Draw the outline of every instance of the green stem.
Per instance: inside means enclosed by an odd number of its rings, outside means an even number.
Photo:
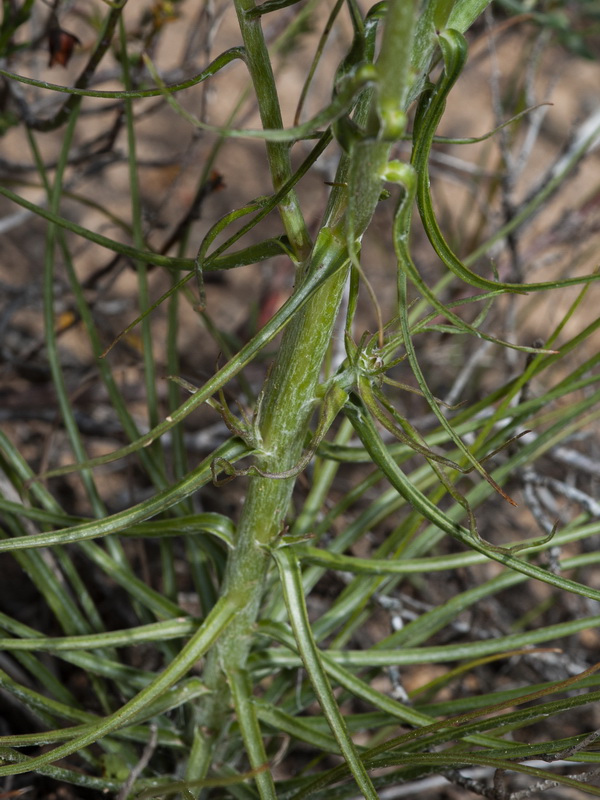
[[[59,355],[55,319],[55,265],[58,231],[56,225],[49,223],[47,231],[44,263],[43,284],[43,310],[46,346],[48,363],[65,427],[74,453],[79,462],[85,461],[87,457],[74,414]],[[58,213],[62,194],[64,175],[81,105],[81,101],[74,104],[71,116],[65,130],[62,146],[56,169],[53,187],[47,186],[49,193],[49,207],[52,212]],[[102,517],[105,510],[93,477],[90,471],[81,469],[81,478],[96,517]],[[30,140],[35,148],[35,142],[32,136]]]
[[[235,7],[244,44],[247,64],[258,101],[262,125],[266,129],[282,129],[283,123],[270,58],[263,34],[260,17],[249,14],[256,6],[254,0],[235,0]],[[311,246],[310,236],[307,231],[296,193],[292,189],[278,206],[287,235],[299,262],[304,261],[310,252]],[[273,185],[277,192],[292,175],[289,146],[285,143],[267,142],[266,147]]]
[[[301,290],[304,283],[325,270],[332,275],[298,312],[285,331],[277,360],[265,387],[264,399],[257,423],[257,433],[263,444],[255,465],[264,473],[282,473],[293,468],[300,460],[310,418],[315,409],[317,385],[323,361],[329,346],[349,268],[349,252],[369,224],[380,196],[382,166],[386,164],[392,142],[371,141],[367,138],[355,143],[341,160],[324,222],[309,259],[305,261],[296,290]],[[212,694],[197,712],[194,744],[187,775],[188,780],[201,779],[214,756],[213,752],[229,716],[229,696],[223,690],[224,676],[245,668],[253,637],[253,627],[259,611],[269,560],[266,550],[285,529],[295,478],[278,479],[251,477],[238,529],[235,547],[228,560],[222,592],[228,593],[233,586],[242,599],[241,610],[208,656],[204,677]],[[252,0],[235,0],[264,127],[280,127],[281,119],[267,53],[257,20],[248,20],[244,13],[255,6]],[[289,176],[289,152],[278,144],[267,144],[274,181],[277,185]],[[375,112],[376,94],[366,91],[359,101],[354,117],[355,126],[364,125]],[[404,52],[412,41],[413,25],[394,26],[396,45]],[[289,195],[281,210],[284,221],[300,219]],[[371,167],[366,184],[363,180],[365,163]],[[393,19],[400,5],[394,1],[390,15]],[[394,44],[388,36],[387,48]],[[399,97],[407,96],[401,87]],[[408,79],[406,72],[398,80]]]
[[[209,762],[208,755],[215,743],[215,732],[224,730],[229,698],[223,690],[223,667],[228,673],[244,669],[252,641],[253,627],[262,597],[269,559],[264,546],[271,544],[284,529],[295,478],[275,479],[253,477],[250,482],[238,529],[235,548],[228,560],[223,590],[226,594],[231,586],[242,599],[241,608],[232,624],[231,631],[225,632],[209,656],[204,677],[213,694],[198,712],[198,724],[208,731],[206,737],[197,736],[187,778],[193,780],[201,777]],[[265,472],[283,472],[295,466],[301,456],[307,426],[313,410],[319,372],[331,335],[347,274],[347,268],[339,268],[295,317],[285,334],[278,359],[267,385],[263,410],[259,421],[263,442],[262,456],[256,460],[258,468]],[[317,240],[309,271],[334,263],[342,266],[347,259],[344,237],[323,228]]]
[[[143,316],[141,325],[142,347],[145,385],[149,427],[153,428],[158,424],[160,413],[157,388],[158,382],[156,366],[153,350],[152,330],[150,317],[146,313],[151,303],[150,299],[147,263],[141,262],[134,262],[136,272],[140,310]],[[132,99],[125,99],[124,104],[126,126],[133,240],[136,248],[142,249],[144,245],[142,226],[142,203],[140,193],[137,159],[136,134],[134,120],[133,103]],[[127,52],[127,44],[125,24],[121,15],[119,22],[119,35],[121,51],[122,77],[125,88],[130,91],[133,86]],[[150,446],[159,470],[164,472],[164,455],[159,439]]]
[[[388,5],[380,55],[377,62],[377,67],[379,78],[378,86],[377,111],[378,121],[382,126],[382,133],[385,138],[400,136],[404,133],[406,122],[406,110],[407,94],[411,84],[410,73],[411,57],[413,49],[413,28],[415,21],[415,0],[395,0]]]

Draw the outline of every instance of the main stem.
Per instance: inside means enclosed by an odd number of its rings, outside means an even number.
[[[300,459],[310,418],[315,407],[316,388],[322,363],[330,341],[348,271],[346,242],[342,236],[326,228],[319,233],[308,270],[323,268],[324,264],[334,264],[338,270],[314,295],[287,327],[278,356],[265,390],[263,409],[259,423],[263,441],[262,454],[255,464],[262,472],[277,473],[292,469]],[[229,712],[224,676],[245,668],[253,636],[253,626],[257,617],[269,561],[265,546],[271,544],[284,530],[295,478],[280,479],[251,477],[236,535],[236,545],[228,559],[222,592],[226,593],[233,589],[242,597],[242,609],[209,654],[203,678],[213,693],[203,704],[199,721],[203,732],[197,736],[188,778],[199,778],[208,766],[213,740],[224,728]]]
[[[381,173],[388,159],[391,141],[362,141],[342,157],[323,225],[310,254],[304,261],[298,274],[300,280],[323,268],[336,267],[337,271],[311,298],[286,328],[276,362],[265,387],[263,404],[258,424],[263,446],[255,464],[264,473],[283,473],[293,468],[300,459],[310,418],[315,408],[316,390],[321,368],[332,334],[349,268],[349,247],[353,248],[369,223],[378,201],[382,184]],[[284,531],[295,479],[251,477],[237,532],[235,547],[228,559],[222,593],[234,590],[243,600],[242,609],[209,654],[203,678],[212,692],[198,710],[195,735],[187,776],[189,780],[200,779],[209,768],[215,743],[224,732],[230,715],[226,677],[244,669],[253,639],[253,627],[259,611],[269,559],[266,549]],[[247,50],[248,65],[255,84],[264,125],[268,127],[280,126],[281,122],[270,65],[258,20],[247,21],[245,13],[254,6],[253,0],[235,0]],[[275,186],[288,175],[289,155],[288,149],[269,144],[268,151]],[[377,99],[365,92],[353,114],[356,125],[365,125]],[[281,209],[282,217],[302,240],[295,197],[288,195],[288,204]],[[388,17],[400,11],[405,0],[390,0]],[[413,31],[410,26],[403,34],[410,40]],[[363,170],[365,163],[370,164],[371,172]],[[359,206],[355,192],[363,201]]]

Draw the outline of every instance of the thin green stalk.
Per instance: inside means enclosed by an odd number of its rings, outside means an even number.
[[[141,325],[145,388],[149,427],[153,428],[158,424],[160,417],[158,395],[157,391],[158,379],[154,357],[152,332],[150,316],[143,313],[150,307],[148,276],[148,268],[146,262],[135,262],[138,284],[139,304],[143,317]],[[124,102],[127,137],[127,144],[133,239],[135,248],[142,250],[144,244],[142,225],[142,211],[139,187],[136,148],[136,134],[133,113],[133,101],[128,98]],[[123,81],[126,91],[132,88],[125,27],[123,16],[119,17],[119,32]],[[161,469],[164,470],[164,455],[160,440],[156,439],[150,446]]]
[[[78,463],[87,459],[69,397],[59,356],[55,326],[54,299],[55,261],[57,233],[56,225],[48,224],[45,252],[43,285],[45,337],[48,361],[62,417],[74,452]],[[64,174],[71,143],[74,135],[81,99],[74,108],[65,132],[60,156],[49,200],[50,210],[57,214],[60,204]],[[101,500],[92,475],[88,470],[81,469],[81,478],[96,516],[101,517],[104,512],[104,506]]]
[[[301,512],[294,522],[292,534],[296,536],[311,533],[321,511],[325,504],[334,479],[338,472],[341,463],[327,459],[317,459],[314,467],[312,481],[309,493],[303,505]],[[334,444],[345,445],[351,437],[353,429],[347,420],[343,420],[335,439]]]
[[[255,780],[261,800],[276,800],[277,794],[267,755],[265,751],[259,722],[252,695],[252,685],[247,672],[243,670],[234,672],[228,675],[228,679],[240,729],[248,755],[250,765],[256,772]]]
[[[282,129],[283,124],[271,62],[262,31],[261,18],[250,14],[256,7],[255,0],[234,0],[239,25],[245,48],[245,58],[257,98],[261,121],[265,129]],[[311,243],[295,191],[291,190],[278,206],[286,232],[299,263],[304,262],[310,251]],[[276,191],[289,179],[292,173],[289,149],[289,145],[284,143],[268,142],[266,147],[273,185]]]
[[[78,312],[83,323],[94,354],[97,360],[96,364],[110,398],[111,404],[118,414],[119,420],[130,440],[136,440],[140,434],[117,385],[110,367],[107,361],[101,357],[103,350],[92,312],[86,299],[85,294],[77,275],[71,254],[65,239],[64,231],[62,229],[57,236],[62,252],[66,271],[74,297]],[[27,130],[27,137],[40,175],[43,179],[44,184],[48,186],[47,173],[34,135],[32,131]],[[160,485],[161,476],[148,451],[147,447],[138,452],[139,459],[152,478],[155,485]]]
[[[338,706],[323,664],[320,653],[312,634],[305,602],[299,566],[292,548],[283,547],[273,551],[280,573],[288,613],[302,660],[313,684],[322,709],[327,721],[354,778],[364,797],[368,800],[377,800],[378,796],[356,748],[350,736],[342,714]]]

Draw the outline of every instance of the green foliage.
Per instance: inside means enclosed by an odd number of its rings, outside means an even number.
[[[486,10],[483,0],[328,4],[290,0],[234,0],[237,45],[213,56],[209,43],[217,28],[213,4],[205,3],[198,19],[185,1],[156,3],[135,22],[127,1],[98,3],[80,19],[95,38],[72,56],[79,70],[70,87],[25,75],[36,13],[44,16],[45,36],[56,12],[41,2],[5,3],[0,35],[5,95],[1,134],[19,133],[38,182],[25,181],[16,169],[0,187],[7,208],[22,208],[43,230],[43,253],[36,276],[43,327],[44,362],[70,458],[34,462],[20,437],[0,431],[0,559],[35,590],[36,613],[0,609],[1,687],[32,724],[29,730],[0,732],[0,775],[65,783],[117,797],[351,798],[377,798],[381,789],[436,775],[485,797],[517,799],[554,785],[597,797],[595,733],[547,724],[572,711],[589,715],[598,698],[598,666],[557,648],[597,629],[599,592],[589,577],[600,557],[592,539],[600,532],[598,504],[589,493],[535,466],[577,436],[589,436],[600,415],[598,317],[591,304],[598,274],[572,266],[542,281],[529,281],[518,240],[543,207],[562,192],[598,136],[598,124],[584,128],[520,202],[511,208],[511,148],[539,110],[519,101],[488,135],[461,141],[472,143],[504,138],[491,180],[482,184],[488,206],[504,213],[494,226],[478,211],[453,215],[458,234],[450,236],[432,174],[439,129],[469,64],[468,32]],[[192,199],[162,246],[147,219],[143,128],[145,116],[160,112],[205,145],[199,166],[174,155],[194,173]],[[242,267],[260,271],[271,262],[292,266],[295,287],[283,304],[242,341],[213,317],[209,276]],[[91,448],[61,344],[60,312],[64,298],[93,359],[87,378],[111,412],[122,446]],[[248,199],[243,176],[235,186],[236,207],[213,216],[199,235],[197,221],[219,187],[223,147],[240,138],[263,145],[270,193]],[[320,34],[293,125],[285,126],[278,98],[279,67],[313,30]],[[192,60],[165,75],[160,59],[169,24],[206,22],[206,67],[190,77]],[[127,213],[73,185],[106,154],[124,160]],[[103,308],[117,264],[130,271],[136,300],[135,321],[107,340]],[[210,377],[186,379],[182,344],[190,308],[221,356]],[[203,408],[221,420],[221,440],[213,441],[193,467],[187,424]],[[539,326],[545,341],[534,343],[507,319],[528,318],[547,295],[569,299],[563,313]],[[509,624],[486,635],[477,612],[519,591],[525,605]],[[324,211],[306,200],[303,188],[329,152],[337,167]],[[142,402],[132,402],[118,355],[135,329]],[[386,299],[380,295],[370,238],[376,222],[387,238]],[[328,75],[330,100],[306,121],[300,121],[317,69]],[[571,41],[563,13],[542,9],[532,19],[544,45],[559,23],[560,41]],[[240,96],[216,123],[207,119],[199,90],[214,83],[218,97]],[[530,665],[535,679],[486,683],[500,660]],[[428,350],[445,347],[453,387],[443,402]],[[537,486],[579,508],[556,523],[541,507]],[[126,503],[115,503],[109,470],[124,458],[119,484],[133,480]],[[318,614],[313,600],[326,575],[340,590]],[[502,281],[490,254],[503,241],[513,276]],[[40,116],[24,90],[54,101],[48,116]],[[203,504],[235,486],[239,514],[225,503]],[[250,86],[261,126],[243,123]],[[103,133],[87,141],[86,114],[98,113]],[[476,383],[477,372],[490,351],[501,366]],[[328,54],[333,30],[346,45],[333,65]],[[400,680],[418,670],[419,684],[408,694]],[[460,771],[485,767],[488,784]],[[84,692],[60,675],[85,675]],[[76,500],[57,489],[74,479]],[[422,230],[432,249],[428,257],[414,230]],[[473,693],[454,690],[469,679],[478,685]],[[453,584],[441,600],[438,575]],[[119,598],[108,609],[99,587]],[[186,608],[182,581],[197,607]],[[264,38],[273,19],[279,39]],[[46,136],[58,130],[50,158]],[[571,464],[588,462],[572,447]],[[563,772],[539,765],[568,762]],[[120,88],[97,89],[101,77]],[[411,384],[398,380],[403,363]],[[99,268],[86,273],[88,255]]]

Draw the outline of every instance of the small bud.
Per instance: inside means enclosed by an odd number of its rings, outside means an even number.
[[[382,139],[390,141],[395,141],[401,138],[405,133],[407,125],[407,117],[406,113],[398,109],[386,109],[381,111],[382,125]]]
[[[378,75],[377,68],[372,63],[364,63],[359,66],[355,74],[355,81],[359,84],[373,83],[377,81]]]

